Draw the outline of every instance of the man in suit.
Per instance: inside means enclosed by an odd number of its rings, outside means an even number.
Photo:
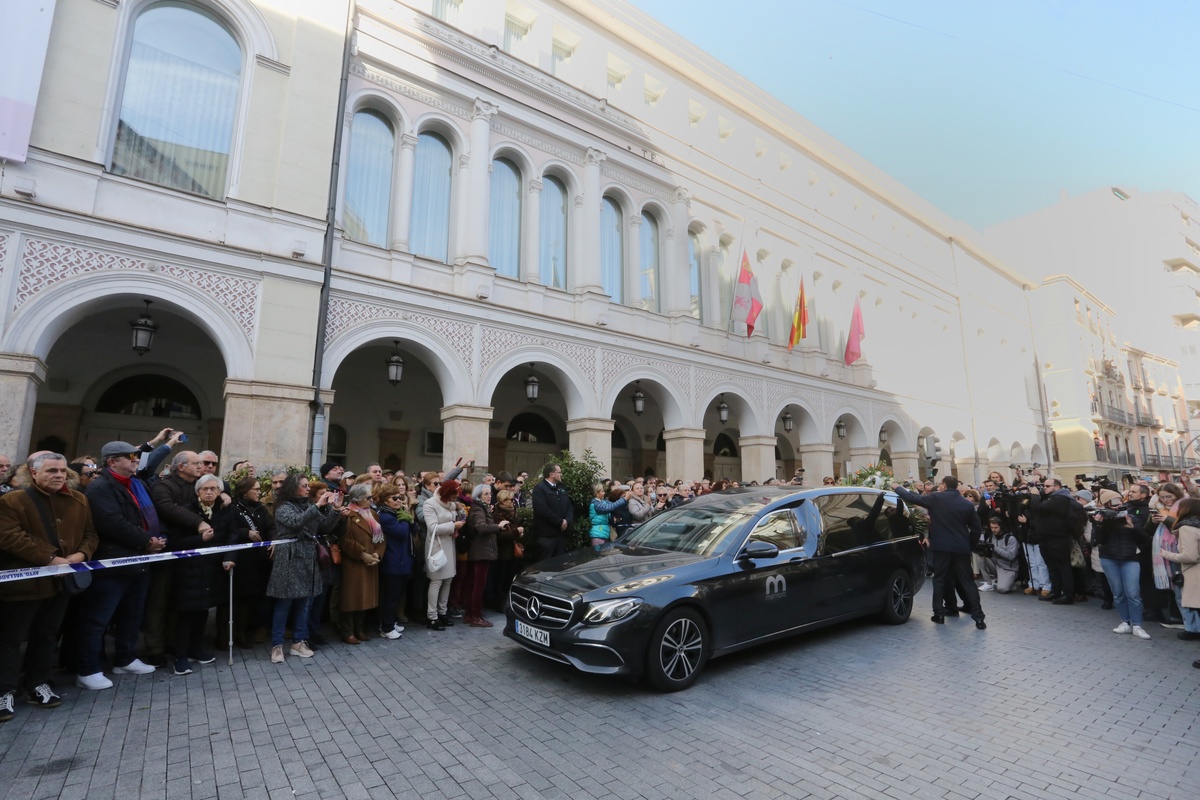
[[[533,532],[541,550],[541,557],[547,558],[564,554],[568,551],[569,530],[574,520],[573,507],[570,498],[562,484],[562,473],[561,466],[557,464],[548,464],[542,470],[543,479],[532,491],[532,505],[534,513]]]
[[[980,631],[986,629],[979,593],[973,579],[971,559],[972,545],[982,539],[983,532],[975,506],[958,492],[958,481],[954,476],[944,476],[935,492],[919,495],[896,485],[892,490],[907,503],[924,507],[929,511],[930,520],[928,536],[921,543],[929,548],[933,556],[933,622],[943,625],[946,599],[953,601],[954,582],[956,578],[966,593],[971,615]]]

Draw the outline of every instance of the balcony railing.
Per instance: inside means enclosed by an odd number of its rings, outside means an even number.
[[[1132,426],[1134,423],[1132,415],[1127,412],[1103,403],[1101,407],[1101,412],[1104,418],[1122,425],[1128,426]]]
[[[1149,426],[1153,425],[1154,419],[1150,414],[1140,409],[1138,409],[1135,414],[1137,424],[1142,425]]]

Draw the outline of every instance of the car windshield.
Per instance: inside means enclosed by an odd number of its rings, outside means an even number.
[[[728,503],[696,505],[688,504],[659,514],[626,534],[619,542],[625,546],[664,550],[706,556],[716,553],[725,541],[727,534],[745,522],[764,506],[739,498]]]

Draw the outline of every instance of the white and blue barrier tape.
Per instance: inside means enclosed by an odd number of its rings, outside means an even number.
[[[87,561],[78,563],[14,569],[0,571],[0,583],[10,582],[80,572],[94,571],[171,560],[175,560],[213,555],[219,553],[255,548],[290,544],[291,538],[275,541],[268,541],[219,546],[197,550],[184,550],[109,559]]]

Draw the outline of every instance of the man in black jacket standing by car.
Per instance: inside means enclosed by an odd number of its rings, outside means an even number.
[[[534,535],[540,548],[542,558],[548,558],[566,553],[570,527],[573,523],[573,507],[569,496],[562,484],[562,473],[561,466],[557,464],[548,464],[542,470],[543,480],[534,487],[532,494],[532,505],[534,514],[533,525]]]
[[[946,598],[953,601],[954,582],[956,578],[966,593],[971,615],[980,631],[986,629],[985,616],[982,610],[979,593],[973,579],[971,560],[972,545],[982,539],[983,532],[975,506],[958,492],[958,480],[953,476],[944,476],[935,492],[925,495],[919,495],[895,485],[892,490],[906,502],[928,508],[930,518],[928,538],[921,543],[929,548],[933,556],[933,623],[944,624]]]
[[[1074,601],[1074,577],[1070,562],[1071,544],[1075,531],[1075,519],[1082,520],[1085,515],[1069,491],[1055,478],[1046,478],[1041,486],[1042,495],[1031,495],[1029,508],[1031,525],[1040,542],[1040,549],[1051,578],[1051,594],[1038,599],[1060,605],[1071,605]]]

